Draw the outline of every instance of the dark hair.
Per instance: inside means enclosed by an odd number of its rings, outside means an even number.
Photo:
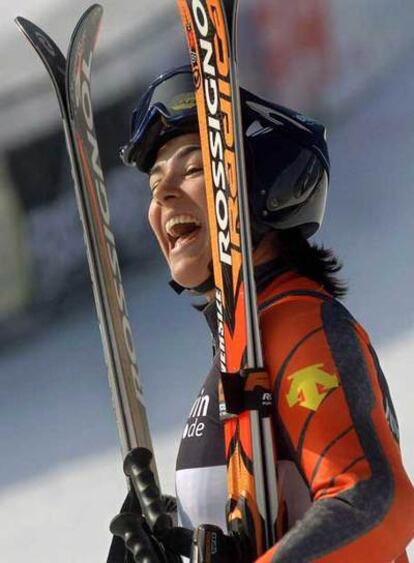
[[[322,245],[312,244],[302,235],[299,229],[292,229],[285,231],[278,231],[278,239],[280,243],[280,254],[282,259],[286,264],[290,268],[298,273],[315,281],[323,287],[329,293],[336,298],[341,298],[346,295],[348,288],[346,284],[335,275],[342,269],[342,264],[331,249],[326,248]]]

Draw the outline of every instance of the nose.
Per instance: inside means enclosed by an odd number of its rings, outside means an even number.
[[[161,178],[153,191],[153,197],[157,202],[161,204],[165,203],[169,200],[181,197],[181,191],[178,179],[176,174],[171,170],[170,170]]]

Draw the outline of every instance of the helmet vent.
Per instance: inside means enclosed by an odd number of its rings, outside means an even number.
[[[272,132],[273,130],[271,126],[263,127],[263,125],[260,121],[256,120],[248,127],[248,128],[245,134],[246,136],[250,138],[258,136],[263,134]]]

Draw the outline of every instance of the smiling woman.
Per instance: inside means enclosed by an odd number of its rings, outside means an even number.
[[[414,491],[401,461],[397,418],[388,387],[369,336],[338,299],[347,292],[336,276],[340,267],[334,253],[307,241],[319,228],[324,216],[329,174],[329,163],[325,128],[313,120],[242,90],[241,98],[257,296],[265,367],[270,379],[279,482],[278,542],[256,561],[263,563],[283,561],[329,561],[378,562],[407,561],[403,551],[414,533]],[[122,510],[135,513],[135,537],[114,538],[108,562],[133,561],[143,547],[151,552],[154,561],[177,561],[180,555],[189,556],[193,539],[206,524],[215,526],[216,547],[215,562],[228,561],[243,563],[255,560],[245,536],[224,536],[227,493],[224,433],[219,417],[218,387],[220,379],[219,333],[213,296],[214,282],[211,271],[211,246],[203,167],[195,108],[190,69],[181,68],[161,76],[151,85],[134,112],[130,142],[122,149],[123,161],[148,173],[152,195],[148,218],[176,285],[207,297],[203,312],[212,332],[215,351],[212,368],[192,406],[182,438],[176,465],[176,486],[179,524],[166,535],[151,534],[140,516],[140,509],[133,491],[128,496]]]
[[[149,209],[149,222],[157,238],[160,247],[168,263],[173,279],[183,287],[196,288],[210,277],[209,265],[211,260],[211,251],[201,149],[197,133],[190,133],[173,138],[160,148],[154,165],[149,174],[152,197]]]

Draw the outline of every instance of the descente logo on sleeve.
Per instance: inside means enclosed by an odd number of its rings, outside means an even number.
[[[308,366],[294,373],[287,378],[291,381],[289,392],[286,397],[289,407],[300,406],[316,412],[320,406],[330,390],[335,389],[340,385],[339,379],[337,375],[328,373],[323,369],[323,363]]]

